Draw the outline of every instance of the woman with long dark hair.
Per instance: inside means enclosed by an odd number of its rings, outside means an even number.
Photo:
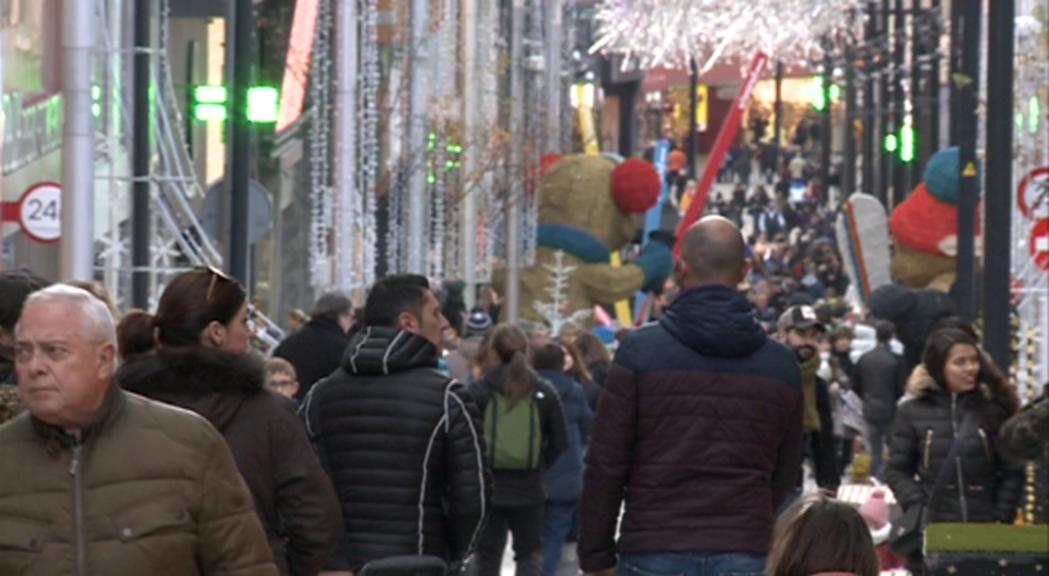
[[[316,458],[291,402],[265,388],[265,370],[261,359],[249,350],[251,333],[246,292],[237,281],[215,270],[199,267],[175,277],[162,294],[155,316],[141,311],[125,316],[118,328],[118,337],[125,360],[116,377],[126,390],[196,412],[210,421],[226,438],[241,473],[254,498],[256,510],[265,529],[277,564],[282,574],[314,574],[323,568],[343,532],[339,504],[330,482]]]
[[[998,434],[1000,427],[1016,410],[1018,403],[1015,390],[980,350],[976,339],[964,330],[949,328],[934,332],[928,339],[923,356],[924,372],[916,372],[912,387],[915,397],[901,404],[893,425],[886,479],[905,512],[914,506],[928,505],[930,493],[942,468],[949,467],[946,484],[928,515],[930,522],[1008,522],[1012,521],[1021,482],[1000,456]],[[959,442],[958,457],[951,462],[946,462],[953,442]]]
[[[482,354],[488,368],[483,377],[470,388],[483,415],[486,448],[494,482],[493,505],[477,546],[477,576],[499,576],[508,529],[513,535],[513,545],[518,576],[539,576],[541,571],[543,515],[545,503],[543,473],[553,465],[567,446],[565,419],[557,391],[528,366],[529,345],[527,336],[518,326],[500,323],[489,334],[488,348]]]
[[[591,411],[596,411],[597,403],[604,386],[605,380],[612,363],[611,355],[603,342],[592,333],[584,332],[572,342],[581,357],[581,363],[586,366],[590,376],[589,382],[580,381],[583,386]]]

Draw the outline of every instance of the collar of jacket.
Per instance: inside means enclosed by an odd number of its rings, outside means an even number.
[[[362,375],[388,375],[420,367],[437,368],[439,353],[437,347],[423,337],[397,328],[387,327],[366,326],[352,337],[343,356],[342,367],[351,374]]]
[[[238,391],[249,395],[260,392],[264,389],[265,369],[262,360],[254,353],[236,354],[202,346],[162,347],[154,352],[133,357],[126,361],[117,372],[117,379],[124,389],[149,396],[160,393],[175,393],[193,396],[209,392]]]
[[[321,316],[319,317],[311,318],[307,325],[308,326],[312,326],[324,331],[335,332],[349,339],[345,331],[343,331],[336,318],[329,316]]]
[[[84,426],[80,428],[80,445],[86,444],[90,439],[99,434],[121,413],[126,403],[126,398],[114,379],[110,384],[102,403],[89,422]],[[31,421],[35,431],[45,440],[47,452],[53,456],[70,447],[76,442],[75,438],[60,427],[49,424],[31,415]]]
[[[546,223],[538,224],[537,233],[537,242],[539,246],[562,251],[591,264],[607,264],[610,259],[609,249],[599,240],[584,230],[569,225]]]
[[[737,357],[749,355],[765,344],[767,336],[756,319],[751,305],[741,293],[734,288],[719,284],[701,284],[681,292],[666,311],[658,323],[684,345],[704,355],[723,357]]]
[[[940,394],[948,396],[949,392],[944,388],[940,386],[928,372],[924,364],[919,364],[914,369],[908,379],[906,387],[908,392],[913,396],[917,398],[932,396]],[[993,392],[990,386],[983,382],[979,382],[976,389],[979,393],[983,400],[990,401],[993,399]],[[959,396],[960,398],[968,395],[970,393],[964,393]]]

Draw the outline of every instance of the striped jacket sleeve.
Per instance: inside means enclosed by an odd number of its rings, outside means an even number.
[[[450,547],[453,562],[461,562],[471,553],[491,503],[492,483],[478,410],[470,393],[464,386],[453,380],[448,389],[446,406],[447,414],[445,452],[446,476],[449,480],[448,485]]]

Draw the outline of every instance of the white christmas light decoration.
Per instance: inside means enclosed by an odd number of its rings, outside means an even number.
[[[566,264],[564,260],[564,252],[559,250],[554,253],[555,260],[553,264],[544,264],[544,267],[551,273],[551,283],[545,290],[550,299],[548,302],[533,302],[533,307],[549,326],[552,335],[559,335],[562,327],[567,323],[578,323],[588,318],[592,312],[587,309],[569,311],[565,309],[568,303],[567,296],[568,285],[572,274],[578,267]]]
[[[694,57],[702,72],[708,70],[719,61],[747,62],[757,51],[764,51],[771,58],[790,64],[821,55],[820,40],[846,27],[852,14],[859,14],[860,0],[750,0],[746,2],[718,0],[604,0],[596,10],[599,35],[590,52],[604,51],[624,55],[624,67],[636,64],[645,69],[655,67],[687,68]]]

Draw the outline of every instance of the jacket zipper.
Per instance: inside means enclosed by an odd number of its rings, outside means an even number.
[[[924,469],[928,471],[930,467],[930,458],[931,446],[933,438],[933,431],[930,427],[926,433],[923,462],[924,464]]]
[[[967,505],[965,494],[965,488],[961,457],[959,454],[956,459],[957,490],[960,508],[962,516],[962,522],[967,524],[968,520]],[[964,440],[958,437],[958,433],[956,416],[957,394],[952,393],[951,398],[951,421],[953,436],[958,443]]]
[[[989,462],[993,460],[989,444],[988,438],[985,432],[982,427],[978,428],[978,432],[980,436],[986,456]]]
[[[73,481],[74,534],[74,543],[76,556],[75,571],[76,576],[83,576],[87,574],[83,532],[84,521],[81,464],[81,457],[82,447],[78,435],[74,440],[69,473]]]

